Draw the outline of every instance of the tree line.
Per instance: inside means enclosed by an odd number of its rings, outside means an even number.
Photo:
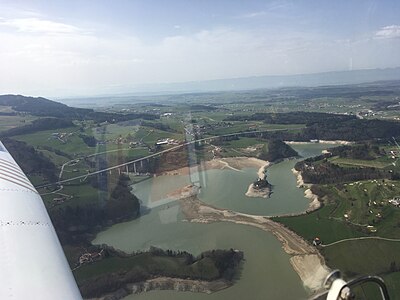
[[[139,200],[135,195],[131,193],[129,185],[129,177],[121,174],[115,187],[109,196],[103,203],[99,199],[99,203],[79,204],[73,207],[69,205],[59,207],[57,206],[49,211],[50,216],[59,237],[63,244],[78,244],[88,242],[88,235],[96,232],[106,226],[119,222],[136,218],[140,215],[140,204]]]

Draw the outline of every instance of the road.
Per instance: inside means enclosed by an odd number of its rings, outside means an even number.
[[[327,247],[335,245],[341,243],[349,241],[365,240],[369,239],[376,240],[381,240],[395,242],[400,242],[400,239],[394,239],[379,237],[360,237],[358,238],[352,238],[340,240],[329,244],[323,245],[325,244],[320,245],[323,247]]]
[[[71,178],[43,185],[36,186],[36,188],[42,188],[65,183],[91,176],[95,175],[112,170],[120,168],[149,159],[155,157],[159,156],[165,153],[170,152],[189,145],[193,144],[197,142],[201,142],[211,140],[222,137],[228,137],[233,136],[244,135],[269,132],[284,131],[289,130],[285,128],[286,129],[275,129],[256,131],[239,132],[222,135],[213,136],[195,140],[184,143],[161,151],[135,160],[130,161],[110,167],[83,175],[78,176]],[[299,127],[297,128],[289,128],[292,130],[301,129],[304,127]]]

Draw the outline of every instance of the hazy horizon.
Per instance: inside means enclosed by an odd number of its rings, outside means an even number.
[[[93,96],[97,95],[133,93],[147,87],[261,76],[289,76],[336,71],[391,68],[400,66],[400,3],[396,1],[341,1],[312,3],[308,1],[211,1],[191,2],[176,0],[168,2],[168,6],[159,1],[116,1],[112,3],[105,1],[54,1],[50,4],[43,0],[30,1],[26,0],[18,1],[5,0],[0,3],[0,63],[2,67],[0,74],[0,94],[21,94],[53,97]]]

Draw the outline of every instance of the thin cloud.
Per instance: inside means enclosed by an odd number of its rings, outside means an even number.
[[[255,18],[267,15],[265,11],[257,11],[259,12],[254,12],[245,14],[239,17],[242,18]]]
[[[19,32],[28,33],[56,34],[68,34],[81,32],[79,28],[72,25],[67,24],[58,22],[36,18],[19,18],[17,19],[0,19],[0,26],[4,26],[15,29]]]
[[[400,38],[400,25],[391,25],[383,27],[375,33],[375,37],[381,39],[387,39]]]

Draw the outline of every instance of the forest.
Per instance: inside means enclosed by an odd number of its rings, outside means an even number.
[[[287,144],[280,140],[276,139],[270,139],[272,140],[268,140],[268,146],[264,145],[262,149],[262,151],[259,158],[270,162],[275,162],[281,160],[285,158],[295,157],[299,154],[291,147]]]
[[[55,207],[49,211],[53,224],[60,239],[63,244],[81,244],[90,243],[89,236],[102,228],[118,222],[129,220],[136,218],[140,215],[140,203],[137,197],[130,192],[129,179],[126,175],[121,175],[116,186],[104,203],[86,204],[78,205],[74,207],[69,206]]]
[[[8,150],[12,154],[14,159],[24,172],[25,174],[30,175],[37,175],[41,176],[50,182],[57,180],[56,172],[57,174],[57,169],[53,162],[51,161],[41,153],[36,150],[31,146],[23,142],[8,138],[3,138],[2,142]]]
[[[112,258],[108,257],[102,261],[96,263],[97,266],[103,263],[107,263],[107,259],[111,259],[125,266],[118,272],[112,272],[107,270],[96,276],[89,277],[84,280],[79,280],[80,274],[88,271],[94,265],[87,265],[82,267],[77,270],[78,284],[83,297],[87,298],[98,297],[120,289],[124,289],[126,284],[135,283],[162,276],[186,279],[212,281],[218,279],[223,279],[229,282],[233,280],[239,265],[243,257],[243,253],[232,249],[228,250],[213,250],[201,253],[199,256],[195,257],[191,254],[184,251],[179,251],[163,250],[152,246],[148,252],[141,252],[129,255],[124,254],[122,258],[118,255],[112,254]]]

